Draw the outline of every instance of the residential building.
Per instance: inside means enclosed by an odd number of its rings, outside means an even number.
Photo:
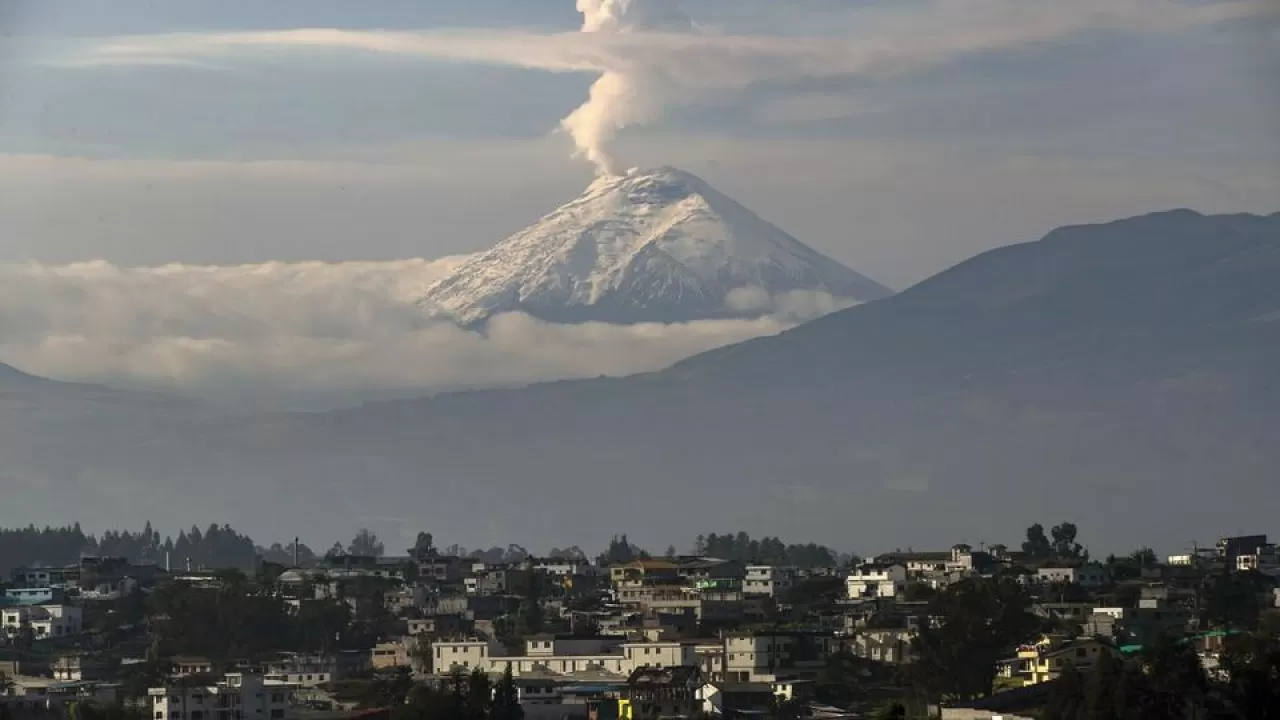
[[[1146,644],[1165,634],[1184,634],[1192,617],[1192,612],[1185,608],[1168,606],[1154,600],[1141,602],[1145,605],[1137,608],[1105,607],[1095,608],[1084,628],[1085,634],[1101,637],[1124,644]]]
[[[409,667],[411,663],[408,646],[402,641],[389,641],[376,644],[370,653],[372,666],[376,670],[397,667]]]
[[[1038,582],[1048,584],[1060,583],[1075,584],[1087,588],[1096,588],[1105,586],[1109,581],[1109,576],[1105,568],[1095,563],[1088,563],[1078,566],[1056,566],[1042,567],[1038,569],[1036,578]]]
[[[7,636],[14,637],[29,629],[33,638],[38,640],[63,637],[79,634],[82,629],[82,612],[79,607],[59,604],[31,605],[0,608],[0,627]]]
[[[626,697],[626,707],[623,716],[636,720],[656,720],[660,718],[693,716],[699,708],[698,691],[702,686],[702,681],[698,668],[691,666],[660,668],[639,668],[632,672],[627,680]]]
[[[763,715],[770,710],[775,697],[773,683],[735,683],[706,680],[696,693],[703,715],[728,718],[744,715]]]
[[[475,638],[436,641],[432,643],[433,672],[437,674],[446,674],[456,669],[468,672],[477,669],[491,671],[491,659],[504,655],[503,647],[496,640],[483,640]]]
[[[195,686],[180,684],[150,688],[148,692],[150,702],[149,717],[155,720],[280,720],[288,718],[294,685],[266,679],[261,675],[250,673],[228,673],[216,684]]]
[[[1280,574],[1280,556],[1275,545],[1268,544],[1260,546],[1251,552],[1245,552],[1236,556],[1236,569],[1241,572],[1254,571],[1270,574]]]
[[[1230,567],[1235,566],[1237,558],[1242,555],[1257,555],[1260,549],[1268,547],[1267,535],[1257,535],[1226,537],[1220,538],[1217,544],[1218,554]]]
[[[119,665],[119,660],[109,661],[106,657],[77,653],[56,658],[50,665],[50,670],[54,679],[63,682],[103,681],[115,676]]]
[[[171,659],[170,664],[172,669],[171,674],[175,677],[184,677],[209,674],[216,672],[216,666],[209,658],[198,656],[176,656]]]
[[[853,568],[846,580],[846,590],[849,598],[894,598],[906,588],[908,573],[906,566],[899,564],[883,565],[869,564]]]
[[[1115,655],[1119,653],[1110,642],[1094,638],[1070,640],[1062,636],[1046,636],[1036,642],[1018,648],[1015,658],[1002,663],[1000,675],[1021,680],[1025,687],[1054,680],[1068,667],[1073,667],[1086,674],[1091,671],[1100,656],[1105,653]]]
[[[832,652],[839,647],[832,633],[796,630],[730,632],[724,635],[724,679],[729,682],[773,682],[785,678],[810,675],[821,669]]]
[[[796,569],[791,567],[764,565],[750,565],[745,568],[745,575],[742,585],[742,592],[747,595],[761,595],[775,598],[779,597],[792,587],[795,581]]]
[[[588,577],[597,577],[604,571],[584,558],[546,558],[533,561],[532,566],[533,570],[544,573],[549,576],[557,578]]]
[[[914,658],[911,643],[918,633],[915,629],[901,628],[889,628],[887,629],[864,629],[844,642],[843,648],[861,658],[888,664],[899,664],[911,662]]]

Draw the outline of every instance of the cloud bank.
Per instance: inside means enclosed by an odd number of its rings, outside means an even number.
[[[59,378],[174,391],[212,399],[293,405],[325,404],[324,398],[358,398],[361,392],[424,390],[525,383],[540,380],[629,374],[659,369],[683,358],[719,346],[777,332],[849,304],[818,293],[790,293],[776,298],[743,288],[731,302],[762,313],[759,319],[619,326],[597,323],[559,326],[516,313],[494,317],[483,332],[468,331],[430,316],[418,301],[424,288],[457,262],[450,258],[438,261],[272,263],[223,267],[180,265],[126,269],[101,261],[63,265],[0,265],[0,360],[32,373]]]
[[[623,127],[655,123],[668,107],[712,102],[760,83],[782,84],[855,76],[878,76],[921,69],[981,53],[1021,49],[1061,41],[1084,31],[1174,32],[1184,28],[1276,12],[1279,6],[1260,0],[944,0],[852,8],[843,13],[840,34],[802,37],[734,34],[697,25],[673,0],[576,0],[583,19],[580,33],[499,30],[397,31],[352,31],[333,29],[302,29],[264,32],[186,33],[113,38],[96,44],[69,63],[83,66],[168,63],[193,67],[233,67],[236,61],[265,56],[277,62],[286,54],[306,58],[322,51],[349,51],[491,64],[557,72],[598,73],[587,100],[562,121],[561,126],[574,140],[578,154],[592,161],[601,173],[613,174],[622,167],[612,153],[612,141]]]

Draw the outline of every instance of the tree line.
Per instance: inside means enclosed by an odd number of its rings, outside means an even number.
[[[162,537],[149,523],[139,532],[124,530],[108,530],[99,535],[87,533],[77,523],[69,526],[36,528],[33,524],[23,528],[0,528],[0,569],[6,573],[16,567],[31,566],[60,566],[74,564],[87,555],[122,557],[134,563],[164,566],[167,557],[175,568],[184,568],[189,558],[192,567],[233,567],[247,570],[254,568],[260,551],[249,537],[226,525],[210,524],[204,531],[195,525],[175,536]]]
[[[141,531],[108,530],[98,535],[85,532],[79,523],[58,527],[0,528],[0,574],[22,566],[63,566],[77,563],[84,556],[122,557],[134,564],[164,566],[167,560],[176,571],[189,565],[194,569],[236,568],[250,573],[263,561],[289,566],[313,567],[326,556],[346,554],[377,556],[386,555],[386,543],[373,532],[362,528],[348,544],[336,543],[322,555],[298,540],[264,546],[228,525],[211,524],[203,530],[196,525],[173,536],[163,536],[148,523]],[[699,535],[694,545],[693,554],[754,563],[794,566],[804,568],[836,566],[841,559],[831,549],[814,543],[788,544],[775,537],[752,538],[745,532]],[[515,563],[533,556],[521,545],[470,550],[455,544],[440,549],[441,554],[472,558],[491,563]],[[631,543],[624,535],[614,537],[605,551],[595,558],[602,565],[652,557],[649,552]],[[579,560],[589,557],[580,547],[554,548],[548,557]],[[434,550],[431,533],[421,532],[410,553]],[[669,547],[666,554],[674,557],[676,548]]]
[[[838,555],[829,548],[814,543],[800,544],[786,544],[778,538],[768,536],[754,540],[747,532],[736,533],[699,535],[695,540],[694,554],[751,563],[800,567],[798,568],[829,567],[838,565]]]

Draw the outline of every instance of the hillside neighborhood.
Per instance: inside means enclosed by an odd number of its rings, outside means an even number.
[[[257,549],[250,560],[209,549],[213,537],[232,550],[249,542],[229,528],[183,533],[176,544],[152,531],[87,539],[89,549],[119,548],[129,556],[82,555],[71,563],[42,563],[87,537],[77,528],[0,532],[0,562],[11,563],[0,599],[0,711],[3,717],[134,718],[138,720],[222,720],[367,717],[434,718],[916,717],[969,718],[1269,717],[1280,704],[1280,555],[1265,535],[1230,537],[1162,559],[1146,548],[1122,557],[1090,558],[1069,522],[1049,529],[1033,524],[1021,545],[896,550],[867,558],[839,556],[827,548],[735,534],[700,536],[689,553],[649,554],[619,536],[595,559],[575,547],[538,558],[518,546],[484,551],[437,547],[426,532],[402,555],[392,556],[369,531],[319,557],[300,542]]]

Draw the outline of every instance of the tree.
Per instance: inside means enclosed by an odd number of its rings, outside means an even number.
[[[421,557],[431,554],[434,550],[433,537],[431,533],[423,532],[420,531],[417,535],[413,548],[410,550],[410,554],[415,557]]]
[[[466,708],[466,717],[472,720],[484,720],[489,716],[493,693],[489,677],[482,669],[476,668],[468,678],[465,704]]]
[[[1013,581],[971,578],[947,587],[930,605],[929,615],[937,622],[924,624],[912,644],[918,658],[912,669],[916,676],[916,685],[936,699],[967,701],[989,696],[992,690],[998,662],[1013,646],[1030,638],[1040,625],[1038,619],[1028,611],[1029,599],[1019,585]]]
[[[1046,536],[1043,525],[1037,522],[1027,529],[1026,534],[1027,539],[1022,545],[1023,553],[1030,559],[1037,560],[1048,559],[1052,553],[1052,545]]]
[[[1086,700],[1086,689],[1085,680],[1079,670],[1072,665],[1068,665],[1060,674],[1050,691],[1044,714],[1044,720],[1079,720],[1082,716]]]
[[[509,664],[495,687],[489,717],[493,720],[523,720],[524,712],[519,702],[517,689],[514,682]]]
[[[1072,523],[1065,522],[1052,528],[1050,532],[1052,539],[1052,556],[1058,559],[1077,559],[1081,557],[1083,550],[1082,546],[1076,541],[1078,531],[1076,525]]]
[[[1100,655],[1088,680],[1083,711],[1085,720],[1117,720],[1119,680],[1123,666],[1120,660],[1112,653],[1106,652]]]
[[[1224,699],[1236,717],[1247,718],[1254,720],[1280,720],[1280,638],[1255,634],[1237,636],[1229,638],[1221,658],[1221,668],[1227,678],[1223,687]]]
[[[663,556],[667,559],[675,559],[677,555],[676,549],[674,545],[669,545]]]
[[[365,528],[361,528],[348,547],[348,553],[352,555],[380,557],[385,553],[385,546],[378,538],[376,534]]]
[[[422,634],[417,636],[407,652],[415,670],[424,674],[431,673],[433,663],[432,646],[428,634]]]

